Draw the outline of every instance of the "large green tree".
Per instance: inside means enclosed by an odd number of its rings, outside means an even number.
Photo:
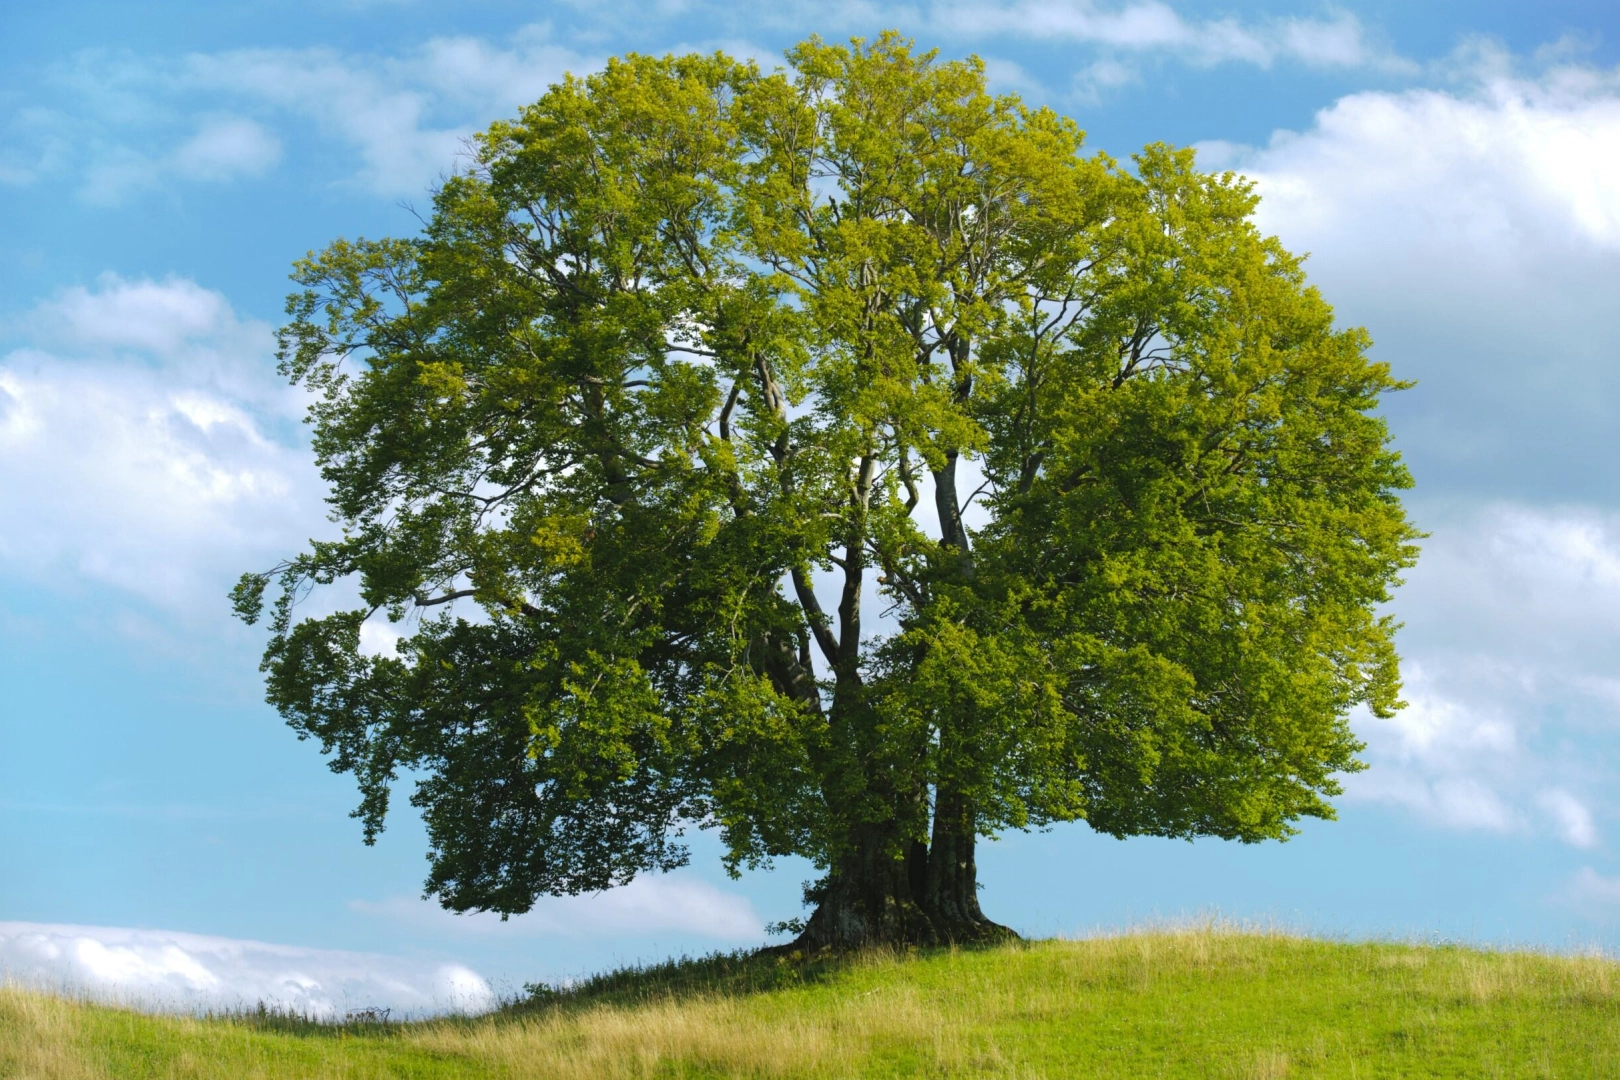
[[[1348,712],[1399,707],[1392,623],[1374,611],[1416,549],[1397,494],[1410,483],[1375,409],[1397,382],[1306,282],[1298,260],[1252,224],[1256,196],[1239,176],[1199,172],[1190,151],[1152,145],[1127,165],[1086,153],[1070,119],[987,93],[981,63],[940,61],[889,35],[845,47],[807,40],[773,73],[721,57],[628,57],[561,86],[478,138],[476,166],[443,182],[421,235],[403,240],[338,242],[300,264],[281,341],[284,372],[313,391],[313,442],[343,534],[238,585],[237,610],[252,622],[275,586],[265,667],[271,703],[358,781],[367,841],[382,828],[392,785],[405,771],[431,837],[429,890],[451,909],[525,912],[540,895],[602,889],[684,861],[683,829],[717,829],[730,870],[794,853],[821,867],[803,945],[984,939],[1006,933],[979,910],[974,843],[1000,830],[1082,819],[1114,836],[1285,838],[1301,816],[1331,817],[1336,774],[1359,768]],[[306,594],[344,579],[357,581],[358,607],[300,619]],[[379,613],[410,627],[393,656],[361,651],[361,624]]]

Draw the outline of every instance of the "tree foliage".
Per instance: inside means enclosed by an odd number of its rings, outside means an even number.
[[[1151,145],[1126,165],[1085,151],[1073,121],[987,92],[979,61],[943,62],[893,35],[840,47],[809,39],[771,73],[718,56],[626,57],[587,79],[570,78],[477,140],[477,165],[444,181],[422,234],[406,240],[340,242],[298,264],[281,351],[284,373],[313,390],[313,442],[343,534],[239,585],[233,598],[250,622],[275,584],[265,665],[271,703],[358,781],[367,840],[382,827],[393,783],[409,770],[431,843],[429,888],[448,908],[524,912],[539,895],[601,889],[684,861],[683,828],[716,828],[731,870],[796,853],[824,867],[806,943],[957,939],[999,932],[978,910],[974,838],[1074,819],[1116,836],[1285,838],[1301,816],[1331,817],[1336,774],[1359,768],[1348,712],[1399,707],[1392,622],[1375,610],[1416,549],[1397,494],[1410,484],[1376,408],[1397,382],[1306,282],[1299,260],[1254,227],[1255,193],[1240,176],[1200,172],[1190,151]],[[304,596],[344,578],[358,582],[357,608],[298,618]],[[360,649],[361,624],[380,613],[411,628],[393,656]]]

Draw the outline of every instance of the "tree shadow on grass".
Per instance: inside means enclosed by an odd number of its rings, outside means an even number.
[[[526,984],[524,996],[501,1007],[487,1019],[521,1019],[542,1011],[585,1009],[602,1006],[636,1006],[653,1002],[700,998],[734,998],[816,985],[830,980],[854,968],[876,963],[917,960],[953,952],[983,951],[1023,947],[1024,941],[1001,943],[809,953],[782,946],[681,958],[654,964],[629,966],[563,985]]]

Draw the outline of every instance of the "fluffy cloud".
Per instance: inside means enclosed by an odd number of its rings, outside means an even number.
[[[725,942],[758,941],[765,928],[747,898],[679,874],[663,876],[642,875],[624,886],[593,895],[542,898],[531,912],[504,921],[492,914],[454,915],[433,903],[410,897],[395,897],[379,902],[355,901],[349,906],[362,914],[463,935],[552,935],[608,937],[665,933],[689,934]]]
[[[1470,246],[1503,263],[1574,243],[1600,250],[1620,250],[1620,83],[1614,73],[1562,67],[1535,79],[1488,73],[1466,94],[1424,88],[1398,93],[1370,92],[1346,96],[1317,115],[1315,128],[1305,133],[1279,132],[1267,148],[1244,158],[1244,171],[1257,178],[1267,199],[1266,222],[1288,232],[1352,240],[1335,248],[1366,251],[1391,227],[1420,227],[1405,240],[1424,248]]]
[[[237,317],[224,297],[187,280],[126,280],[109,275],[93,289],[74,287],[38,305],[18,326],[31,343],[0,358],[0,515],[9,523],[0,541],[0,573],[58,585],[71,578],[114,585],[172,608],[187,608],[205,598],[214,605],[232,574],[294,546],[319,522],[319,492],[295,423],[303,400],[274,374],[269,327]]]
[[[1620,73],[1566,66],[1527,76],[1505,71],[1500,57],[1479,62],[1463,89],[1351,94],[1319,113],[1309,131],[1277,133],[1264,149],[1206,145],[1206,160],[1235,167],[1254,178],[1263,197],[1260,221],[1293,249],[1313,252],[1309,271],[1348,322],[1369,325],[1384,359],[1419,386],[1391,400],[1389,411],[1422,485],[1463,493],[1537,501],[1613,502],[1620,490],[1614,471],[1598,464],[1619,457],[1620,308],[1612,299],[1620,278]]]
[[[125,146],[110,146],[87,168],[81,193],[88,202],[101,205],[117,205],[135,192],[156,188],[171,179],[214,182],[262,176],[281,158],[280,140],[256,121],[238,116],[216,115],[198,118],[196,132],[169,153],[157,156]]]
[[[1407,708],[1388,721],[1361,713],[1354,724],[1369,747],[1370,770],[1347,779],[1350,799],[1398,804],[1441,826],[1526,835],[1548,835],[1579,849],[1600,846],[1606,796],[1620,778],[1614,767],[1620,732],[1620,694],[1611,672],[1620,644],[1620,517],[1581,509],[1496,505],[1438,515],[1422,558],[1394,605],[1406,620]]]
[[[259,1003],[332,1020],[359,1009],[386,1008],[403,1015],[487,1011],[496,998],[484,978],[461,964],[407,961],[387,956],[275,945],[252,941],[165,931],[0,921],[0,975],[33,986],[143,1007],[189,1011],[254,1007]]]
[[[1599,840],[1591,811],[1577,798],[1563,789],[1553,788],[1541,792],[1537,798],[1537,804],[1549,817],[1560,837],[1567,843],[1576,847],[1587,848],[1596,846]]]

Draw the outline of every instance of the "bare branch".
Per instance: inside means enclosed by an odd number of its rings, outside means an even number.
[[[458,590],[436,597],[430,598],[418,593],[413,597],[416,607],[422,608],[451,602],[458,599],[475,596],[477,589],[470,589]]]

